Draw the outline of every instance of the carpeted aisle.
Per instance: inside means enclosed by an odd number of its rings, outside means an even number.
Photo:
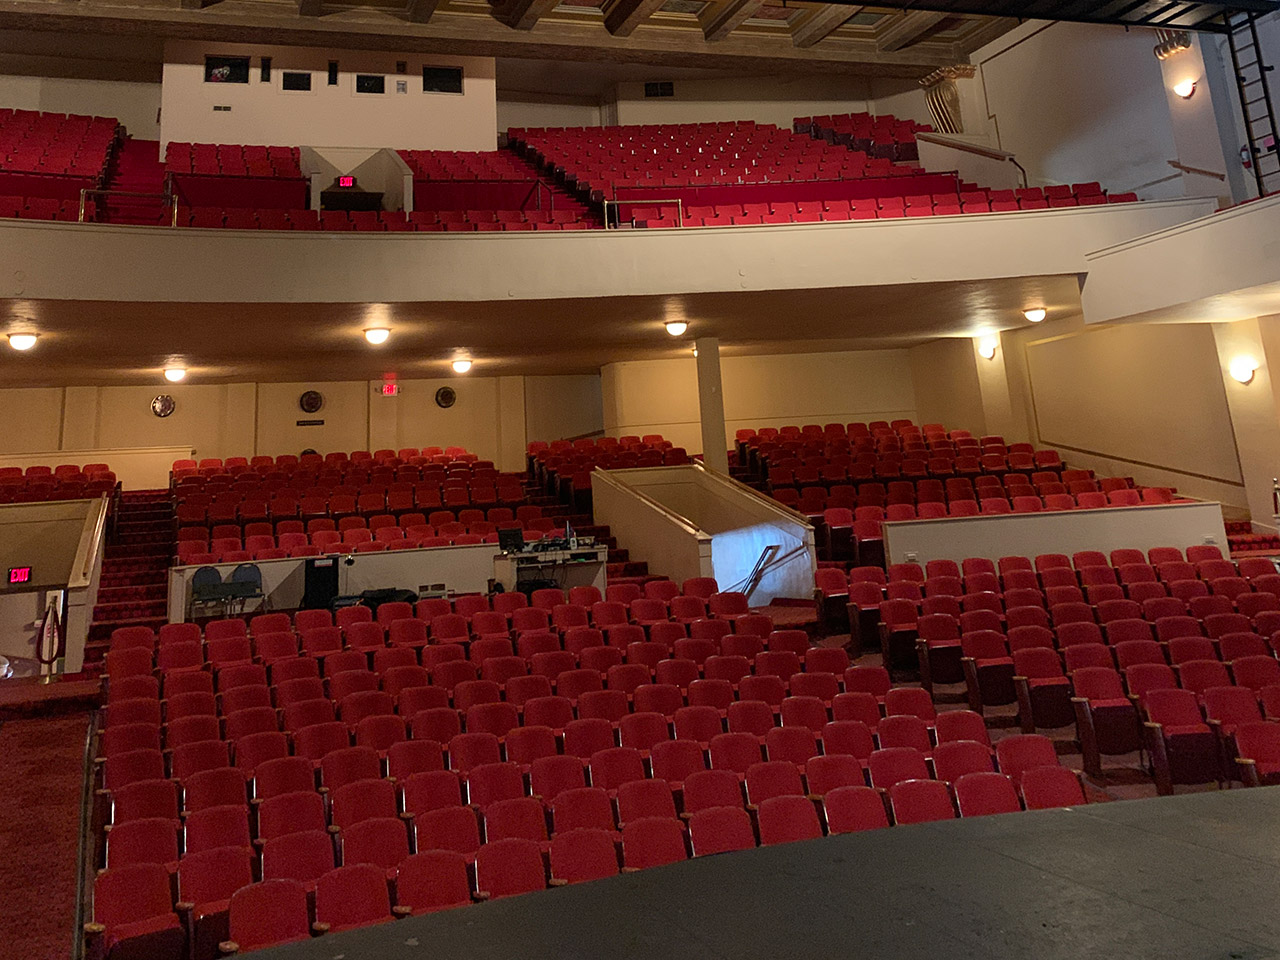
[[[0,725],[0,945],[0,954],[11,960],[64,960],[71,955],[76,891],[76,873],[86,718],[85,714],[7,721]]]

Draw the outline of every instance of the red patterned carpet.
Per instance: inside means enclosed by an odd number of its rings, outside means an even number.
[[[12,960],[62,960],[71,956],[76,890],[76,870],[86,715],[76,715],[7,721],[0,725],[0,848],[3,858],[0,880],[0,954]]]

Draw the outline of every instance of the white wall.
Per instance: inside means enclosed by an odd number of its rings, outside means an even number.
[[[459,150],[492,150],[496,148],[495,66],[491,58],[178,41],[167,41],[165,47],[161,144],[173,141],[288,145],[353,146]],[[204,83],[205,55],[251,56],[249,84]],[[465,74],[463,95],[423,93],[422,66],[461,66]],[[355,79],[357,73],[386,74],[387,93],[381,95],[356,94]],[[285,92],[280,85],[283,71],[312,71],[311,92]],[[261,83],[259,69],[261,56],[272,57],[271,82]],[[326,70],[331,59],[340,63],[339,84],[329,87]],[[395,92],[396,80],[407,82],[407,94]],[[407,73],[396,74],[396,61],[407,61]],[[213,112],[214,105],[231,105],[231,112]]]
[[[643,82],[618,83],[616,90],[616,124],[683,123],[753,120],[790,129],[796,117],[868,110],[869,84],[861,79],[846,77],[814,78],[755,77],[674,80],[674,97],[645,99]]]
[[[131,135],[141,139],[156,139],[159,135],[159,116],[161,104],[161,85],[156,83],[49,77],[0,75],[0,106],[49,112],[83,114],[115,118],[125,125]]]
[[[723,590],[743,590],[760,557],[771,547],[778,547],[750,599],[753,606],[763,606],[780,597],[808,599],[812,596],[816,558],[813,527],[800,516],[739,483],[695,465],[616,470],[592,473],[597,522],[606,523],[616,532],[616,522],[628,526],[637,540],[619,535],[632,553],[650,563],[652,568],[676,579],[690,576],[687,565],[671,572],[658,564],[666,558],[676,559],[693,555],[692,544],[711,537],[711,572],[699,574],[714,576]],[[675,516],[656,510],[654,502]]]
[[[581,127],[600,126],[602,122],[601,106],[597,104],[550,102],[504,99],[500,97],[497,103],[497,129],[501,134],[514,127],[532,128],[537,127]]]
[[[721,357],[721,367],[727,435],[731,442],[737,428],[814,423],[864,421],[916,417],[916,401],[912,386],[911,370],[905,349],[815,354],[809,353]],[[695,359],[624,362],[606,365],[602,370],[605,430],[612,435],[659,433],[693,453],[702,453]]]
[[[1160,546],[1173,546],[1182,549],[1192,545],[1214,544],[1225,550],[1227,544],[1221,509],[1216,502],[1160,505],[979,517],[885,523],[886,555],[890,563],[915,562],[923,564],[936,559],[986,558],[994,561],[1004,556],[1034,556],[1046,553],[1071,553],[1087,550],[1109,551],[1122,548],[1148,549]]]
[[[1001,148],[1015,153],[1034,184],[1098,181],[1112,191],[1128,191],[1175,173],[1165,162],[1178,156],[1159,61],[1153,56],[1154,32],[1114,27],[1033,21],[1022,25],[973,54],[986,95],[986,108]],[[1183,195],[1180,179],[1140,191],[1144,199]]]
[[[869,105],[870,112],[877,116],[888,114],[902,120],[914,120],[920,123],[929,124],[933,123],[923,88],[913,80],[872,79],[870,83],[869,94],[872,99]]]

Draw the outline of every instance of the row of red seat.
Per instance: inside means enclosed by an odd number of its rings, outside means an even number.
[[[455,181],[478,180],[502,180],[523,181],[531,178],[531,170],[512,153],[506,150],[482,151],[400,150],[398,154],[410,168],[415,180],[434,180]]]
[[[792,130],[829,143],[845,145],[853,150],[865,151],[874,156],[899,161],[913,161],[919,158],[915,134],[919,132],[932,132],[932,126],[909,120],[901,120],[891,115],[871,116],[864,112],[849,114],[794,118]]]
[[[28,197],[2,196],[0,200],[0,217],[11,218],[77,222],[80,218],[80,201],[76,199],[56,199],[41,197]],[[96,217],[95,201],[87,200],[84,205],[84,221],[93,221]]]
[[[97,117],[43,113],[34,111],[5,109],[0,115],[0,173],[26,173],[97,178],[102,175],[110,148],[117,134],[118,124],[114,119]]]
[[[119,485],[116,476],[106,463],[88,463],[82,467],[72,464],[50,465],[31,465],[27,467],[0,467],[0,503],[14,503],[93,498],[114,492]]]
[[[636,225],[657,226],[730,226],[911,218],[1028,210],[1038,210],[1137,202],[1135,193],[1099,194],[1060,198],[1020,198],[1008,191],[977,191],[956,195],[869,198],[864,200],[837,200],[718,205],[707,207],[690,206],[682,214],[677,206],[632,206],[628,212]]]
[[[828,143],[845,145],[850,151],[864,151],[875,157],[889,158],[898,161],[915,161],[919,157],[915,132],[932,132],[930,127],[888,117],[872,117],[863,113],[796,118],[793,127],[797,133],[803,133]],[[1099,183],[1095,181],[1011,190],[987,191],[970,184],[973,190],[991,194],[991,210],[1044,209],[1051,207],[1091,205],[1110,202],[1134,202],[1138,197],[1133,193],[1106,195]],[[961,199],[965,212],[972,212],[965,203],[963,193]],[[948,204],[945,213],[953,212]]]
[[[582,219],[578,211],[568,209],[552,211],[415,211],[407,214],[402,211],[328,211],[206,207],[180,209],[178,223],[183,226],[207,228],[291,230],[330,230],[383,232],[532,231],[588,229],[594,225]]]
[[[768,125],[760,124],[722,129],[680,125],[653,132],[626,127],[567,130],[545,129],[509,129],[508,139],[518,153],[573,183],[576,189],[613,197],[615,188],[646,185],[676,187],[708,185],[856,179],[867,176],[913,175],[914,169],[895,167],[891,161],[871,158],[855,168],[848,150]]]
[[[388,489],[355,494],[331,492],[321,488],[261,490],[255,491],[230,488],[211,494],[175,495],[178,522],[183,525],[237,523],[298,518],[302,520],[330,517],[335,520],[356,515],[367,517],[388,513],[395,515],[445,509],[491,509],[499,506],[517,509],[526,503],[525,491],[520,484],[506,483],[498,486],[482,483],[472,486],[449,484],[442,486],[428,482],[406,483],[393,482]]]
[[[550,530],[557,525],[553,519],[544,517],[542,507],[530,504],[513,507],[493,507],[485,511],[474,507],[457,511],[443,510],[377,514],[368,517],[351,515],[335,519],[327,514],[315,513],[305,519],[295,519],[296,513],[287,519],[234,521],[225,523],[209,524],[206,519],[199,524],[178,527],[178,540],[207,540],[225,537],[282,536],[290,534],[309,535],[320,531],[365,528],[376,532],[380,527],[399,526],[406,529],[426,526],[462,533],[448,525],[459,524],[465,527],[488,523],[494,530],[508,524],[524,529]],[[481,532],[493,532],[489,528]]]
[[[164,163],[166,171],[172,173],[217,176],[280,177],[301,178],[299,147],[291,147],[229,144],[213,144],[178,142],[169,142],[165,151]]]

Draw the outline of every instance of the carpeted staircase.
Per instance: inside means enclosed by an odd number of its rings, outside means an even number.
[[[159,141],[139,140],[126,136],[120,143],[110,162],[107,189],[149,195],[144,197],[107,196],[99,206],[99,218],[109,223],[151,225],[168,225],[171,214],[170,205],[162,198],[165,182],[165,166],[159,155]]]
[[[85,670],[99,670],[113,630],[119,627],[141,625],[157,629],[167,621],[167,572],[175,552],[175,535],[172,504],[167,490],[124,492],[114,532],[108,542],[97,602],[85,652]]]

